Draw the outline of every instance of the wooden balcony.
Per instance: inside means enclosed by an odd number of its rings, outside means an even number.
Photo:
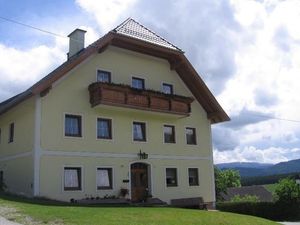
[[[166,94],[158,92],[151,90],[141,90],[133,88],[127,85],[116,84],[110,83],[96,82],[89,85],[90,101],[92,108],[100,104],[122,107],[151,111],[167,113],[183,115],[188,115],[191,111],[191,104],[194,99],[190,97],[186,97],[182,96]]]

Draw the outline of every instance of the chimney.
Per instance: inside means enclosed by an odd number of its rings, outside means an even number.
[[[84,39],[86,31],[81,29],[76,28],[73,32],[68,35],[69,39],[69,48],[68,59],[72,57],[72,56],[76,54],[84,48]]]

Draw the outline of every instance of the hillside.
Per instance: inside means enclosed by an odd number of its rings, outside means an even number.
[[[262,176],[266,176],[278,174],[286,174],[298,172],[300,173],[300,159],[295,159],[297,160],[293,160],[272,165],[272,164],[249,163],[231,163],[217,164],[216,166],[221,169],[235,169],[239,171],[241,176],[243,177]]]

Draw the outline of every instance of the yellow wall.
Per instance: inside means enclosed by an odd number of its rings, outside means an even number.
[[[32,196],[33,194],[33,159],[31,155],[27,156],[13,159],[12,160],[0,161],[0,170],[2,170],[4,174],[4,182],[7,187],[7,191],[12,192],[10,193],[15,193],[28,196]]]
[[[192,113],[188,117],[101,105],[94,108],[90,107],[88,86],[96,80],[96,69],[106,70],[112,72],[112,82],[130,85],[132,76],[139,77],[145,79],[145,89],[161,90],[163,82],[173,84],[175,94],[186,96],[193,96],[181,80],[175,71],[170,70],[170,64],[164,60],[113,47],[109,47],[105,52],[92,56],[56,83],[47,95],[41,98],[41,147],[41,155],[40,168],[36,168],[39,173],[40,196],[69,201],[72,198],[78,199],[90,195],[96,196],[113,195],[118,195],[120,188],[129,185],[122,183],[122,179],[129,179],[130,169],[130,164],[135,161],[139,161],[137,154],[140,150],[149,154],[149,159],[141,161],[151,164],[152,195],[168,202],[173,198],[196,197],[202,196],[206,202],[214,201],[212,179],[213,175],[211,158],[212,154],[210,124],[205,112],[196,100],[192,104]],[[33,151],[35,106],[34,97],[25,101],[7,113],[0,116],[0,126],[2,130],[2,139],[0,147],[0,157],[13,155]],[[6,168],[7,182],[12,191],[32,194],[33,170],[33,156],[28,156],[8,161],[0,161],[0,168]],[[83,166],[83,191],[63,191],[63,166]],[[96,167],[109,166],[114,167],[114,191],[96,191]],[[82,129],[83,137],[79,138],[64,137],[64,113],[82,115]],[[113,140],[96,140],[96,123],[97,117],[112,118]],[[146,122],[147,142],[143,143],[132,141],[132,121]],[[166,167],[176,167],[178,171],[178,187],[166,187],[165,180],[165,171]],[[163,124],[175,125],[176,144],[163,144]],[[188,184],[188,168],[195,168],[199,168],[199,175],[200,185],[191,188]],[[185,138],[185,127],[196,127],[197,145],[187,145]],[[15,142],[8,145],[8,126],[11,121],[15,122]],[[91,153],[123,154],[127,157],[117,158],[113,155],[103,158],[99,156],[88,155]],[[191,157],[183,160],[183,156]],[[68,152],[72,155],[66,157]],[[73,154],[77,152],[77,157]]]
[[[30,196],[32,195],[33,173],[33,160],[32,153],[33,149],[34,127],[34,121],[35,101],[33,97],[31,97],[18,105],[4,114],[0,115],[1,141],[0,146],[0,169],[4,174],[4,183],[7,185],[7,191]],[[9,125],[13,122],[14,124],[14,141],[8,144],[9,134]]]
[[[18,105],[7,112],[1,115],[0,116],[1,139],[0,148],[0,157],[18,154],[30,151],[32,151],[33,147],[34,127],[34,120],[35,100],[33,96]],[[9,127],[10,123],[14,123],[14,140],[12,143],[8,143],[9,135]]]
[[[53,155],[58,151],[84,153],[113,153],[136,154],[141,150],[149,155],[178,156],[204,157],[200,160],[192,160],[150,159],[146,161],[152,164],[153,188],[154,197],[158,197],[168,202],[172,198],[195,197],[202,196],[206,202],[214,201],[212,181],[212,164],[211,157],[212,153],[211,144],[210,123],[207,118],[206,113],[196,100],[192,104],[192,114],[188,117],[180,117],[172,115],[123,108],[104,106],[90,107],[88,86],[96,80],[96,69],[111,71],[113,83],[131,84],[131,77],[135,76],[145,79],[145,89],[161,90],[162,82],[173,84],[175,94],[187,96],[193,96],[174,70],[170,70],[170,64],[164,60],[113,47],[109,47],[105,52],[91,57],[54,85],[51,91],[42,99],[41,149],[51,151]],[[40,184],[40,195],[47,197],[69,201],[72,198],[82,198],[86,195],[101,196],[109,194],[117,195],[123,185],[122,180],[128,178],[130,162],[139,159],[135,158],[105,158],[89,156],[84,157],[50,156],[45,155],[41,157]],[[83,191],[62,191],[63,165],[83,166]],[[96,191],[96,166],[113,166],[114,170],[115,187],[114,191]],[[82,126],[83,138],[64,137],[64,113],[78,114],[83,116]],[[97,140],[96,135],[96,117],[112,118],[113,140]],[[132,121],[139,121],[146,122],[147,143],[132,142]],[[169,166],[178,168],[179,187],[167,188],[165,184],[165,169]],[[175,125],[176,135],[176,144],[163,144],[163,128],[164,124]],[[194,187],[188,187],[187,167],[199,167],[200,186]],[[197,135],[197,145],[187,145],[185,138],[185,126],[195,127]]]
[[[170,199],[203,196],[205,202],[212,202],[211,175],[211,161],[207,160],[155,160],[153,159],[143,160],[91,157],[71,157],[43,156],[41,160],[41,191],[40,196],[68,201],[72,198],[79,199],[85,198],[86,196],[101,197],[105,196],[106,194],[118,196],[121,187],[130,189],[129,184],[123,183],[123,179],[129,179],[130,163],[137,162],[143,162],[151,165],[151,176],[153,185],[153,189],[151,192],[153,196],[169,203]],[[82,176],[83,182],[82,191],[63,191],[63,170],[64,166],[69,166],[82,167]],[[97,167],[112,167],[114,175],[113,180],[113,190],[96,190],[96,171]],[[178,178],[178,187],[166,187],[165,174],[165,167],[177,168]],[[199,186],[189,186],[188,181],[188,168],[199,168]]]
[[[49,150],[105,152],[112,152],[135,153],[141,149],[147,152],[165,154],[211,156],[209,121],[207,120],[206,113],[195,100],[192,105],[192,115],[188,117],[183,117],[179,118],[169,114],[164,115],[145,111],[129,110],[124,108],[99,106],[91,108],[89,101],[88,85],[96,81],[96,68],[100,69],[107,70],[112,72],[112,82],[117,83],[131,84],[131,76],[134,75],[145,79],[146,88],[157,90],[161,90],[162,82],[170,83],[174,85],[174,89],[176,94],[187,96],[192,96],[175,71],[170,71],[170,67],[167,61],[115,48],[110,48],[103,53],[96,55],[79,67],[54,87],[47,96],[42,99],[42,149]],[[64,113],[71,113],[83,115],[83,138],[74,138],[64,137]],[[97,117],[107,117],[113,119],[113,141],[96,140],[96,121]],[[147,144],[143,143],[133,143],[132,138],[132,123],[134,120],[139,121],[143,121],[147,123]],[[163,144],[163,124],[170,124],[175,125],[176,133],[176,144]],[[185,126],[197,127],[197,146],[189,146],[185,144]]]

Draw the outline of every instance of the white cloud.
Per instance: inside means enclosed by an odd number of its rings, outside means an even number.
[[[26,89],[40,79],[48,74],[52,70],[54,66],[57,66],[63,62],[66,58],[66,56],[63,50],[65,47],[63,43],[60,39],[57,39],[56,45],[54,47],[50,47],[42,45],[32,48],[33,49],[22,50],[0,44],[0,63],[0,77],[1,81],[0,86],[0,101],[5,100],[13,95],[17,94]]]
[[[221,95],[218,96],[222,106],[232,115],[237,115],[245,108],[266,113],[272,113],[274,117],[300,121],[300,101],[299,97],[300,83],[300,28],[294,24],[300,20],[300,1],[253,1],[233,0],[232,3],[235,8],[235,17],[244,30],[244,37],[240,39],[239,48],[235,55],[236,68],[236,73],[227,84]],[[240,141],[239,147],[231,151],[223,152],[215,152],[216,161],[236,160],[241,161],[279,162],[294,158],[300,158],[300,151],[295,151],[293,143],[299,143],[299,123],[274,119],[251,125],[245,126],[240,129],[237,137]],[[277,99],[271,105],[266,103],[261,102],[272,99]],[[290,155],[287,154],[293,151],[294,153]],[[251,115],[248,115],[250,121]],[[259,99],[264,101],[257,101]]]
[[[113,0],[109,1],[103,0],[76,0],[76,3],[86,11],[87,13],[92,15],[96,20],[103,30],[106,32],[114,27],[117,20],[119,20],[120,16],[130,8],[136,1],[137,0]]]
[[[253,146],[247,146],[249,147],[241,148],[235,148],[234,150],[230,151],[225,151],[221,152],[216,150],[214,150],[214,162],[215,164],[219,163],[240,162],[249,162],[270,163],[277,163],[294,159],[300,154],[300,149],[298,148],[294,148],[292,149],[288,148],[284,148],[272,147],[265,149],[260,149]]]

